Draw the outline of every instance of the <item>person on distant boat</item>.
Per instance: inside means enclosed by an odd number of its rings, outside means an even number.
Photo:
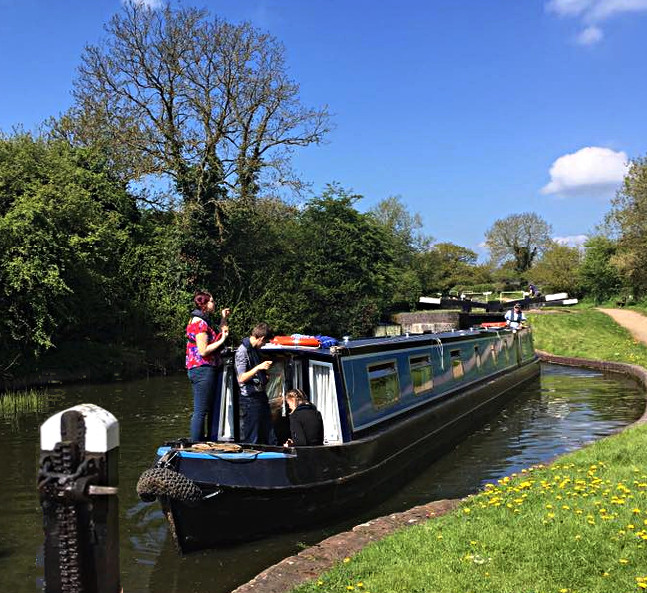
[[[213,328],[211,322],[211,315],[215,310],[215,304],[211,294],[203,291],[197,291],[193,297],[195,308],[192,312],[186,331],[187,342],[186,349],[186,363],[187,373],[192,386],[194,405],[190,428],[190,438],[194,441],[203,441],[208,437],[212,422],[212,410],[219,408],[219,402],[215,402],[217,391],[216,379],[217,369],[221,363],[219,352],[227,338],[229,334],[227,319],[230,314],[230,308],[223,308],[221,312],[220,328]],[[205,418],[208,426],[205,431]]]
[[[516,303],[513,308],[505,312],[505,318],[507,326],[513,329],[517,329],[523,326],[522,325],[527,319],[523,312],[522,312],[520,304]]]
[[[541,295],[534,284],[530,283],[528,287],[528,291],[532,299]]]
[[[285,447],[299,446],[318,446],[323,445],[324,437],[324,431],[323,420],[321,414],[309,400],[305,393],[299,389],[291,389],[286,394],[286,401],[287,405],[290,410],[290,432],[291,436],[284,444]]]
[[[276,439],[272,427],[270,407],[266,387],[268,380],[267,372],[272,364],[269,360],[261,361],[260,348],[271,338],[271,332],[267,323],[263,322],[254,327],[249,337],[244,338],[235,355],[235,364],[238,383],[240,390],[239,406],[240,410],[240,440],[245,443],[260,444],[276,444]]]

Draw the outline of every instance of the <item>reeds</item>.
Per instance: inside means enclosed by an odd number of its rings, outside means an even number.
[[[22,391],[9,391],[0,394],[0,417],[5,418],[17,417],[19,414],[47,411],[50,401],[50,396],[46,390],[41,390],[30,389]]]

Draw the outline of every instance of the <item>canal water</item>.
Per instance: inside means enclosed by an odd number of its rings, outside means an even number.
[[[414,477],[398,494],[382,504],[325,529],[284,534],[246,544],[179,557],[173,548],[159,505],[140,503],[135,492],[136,479],[151,463],[155,449],[162,441],[187,435],[191,406],[190,386],[183,375],[122,383],[49,389],[46,399],[17,401],[14,409],[5,401],[0,407],[0,447],[3,452],[0,479],[0,591],[30,593],[43,591],[42,518],[36,488],[40,424],[53,413],[80,403],[94,403],[112,412],[120,421],[120,530],[121,576],[124,593],[228,593],[267,567],[327,537],[373,517],[399,511],[433,500],[461,497],[475,491],[485,483],[572,450],[614,432],[638,419],[645,409],[645,395],[632,379],[592,371],[543,364],[540,377],[525,384],[505,410],[424,472]],[[276,511],[290,513],[289,508]]]

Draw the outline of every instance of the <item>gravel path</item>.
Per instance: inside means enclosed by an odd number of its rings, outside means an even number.
[[[610,316],[620,325],[628,329],[635,338],[640,341],[647,344],[647,317],[637,312],[624,309],[608,309],[600,308],[599,310]]]

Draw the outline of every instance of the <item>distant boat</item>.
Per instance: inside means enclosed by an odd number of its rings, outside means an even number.
[[[144,501],[159,499],[179,549],[188,552],[330,521],[385,498],[402,484],[480,425],[514,395],[519,384],[539,374],[539,367],[530,329],[476,328],[469,330],[430,334],[349,340],[325,347],[302,346],[297,338],[262,347],[262,356],[273,361],[267,392],[279,424],[283,394],[294,386],[308,393],[324,418],[325,438],[324,446],[291,447],[237,444],[237,402],[239,395],[231,351],[225,354],[220,378],[221,400],[217,443],[193,443],[184,439],[160,446],[154,467],[142,473],[137,490]]]

